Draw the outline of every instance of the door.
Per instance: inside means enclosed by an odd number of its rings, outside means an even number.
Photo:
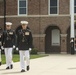
[[[46,33],[45,40],[45,52],[48,53],[60,53],[61,50],[60,45],[60,29],[59,31],[58,27],[56,27],[52,26],[53,27],[49,26],[51,27],[48,27],[45,33]]]

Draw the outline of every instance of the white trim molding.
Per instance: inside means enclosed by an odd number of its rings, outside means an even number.
[[[62,38],[63,37],[67,37],[67,34],[60,34]]]
[[[33,34],[33,37],[45,37],[46,34]]]
[[[0,16],[0,18],[4,18],[4,16]]]
[[[62,14],[60,15],[7,15],[6,18],[13,18],[26,17],[70,17],[70,14]],[[0,18],[4,18],[4,16],[0,16]]]

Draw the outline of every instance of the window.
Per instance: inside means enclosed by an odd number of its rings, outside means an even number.
[[[53,31],[52,29],[52,46],[59,46],[60,44],[60,31],[58,29],[54,29]]]
[[[49,10],[50,13],[51,14],[58,14],[58,0],[50,0],[49,4],[50,2],[50,9],[49,7],[50,11]]]
[[[76,13],[76,0],[74,0],[74,13]]]
[[[21,15],[26,15],[27,13],[27,0],[18,0],[18,14]]]

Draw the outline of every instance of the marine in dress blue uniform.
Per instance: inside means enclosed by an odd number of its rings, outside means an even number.
[[[16,38],[15,31],[11,29],[12,23],[10,22],[6,22],[6,30],[3,32],[2,37],[2,50],[4,48],[6,60],[6,65],[7,65],[6,69],[12,69],[13,67],[12,54],[13,47],[14,49],[16,44],[15,41],[16,43]]]
[[[17,46],[18,48],[16,49],[19,49],[20,59],[21,68],[21,72],[25,72],[25,70],[29,71],[30,67],[30,51],[32,48],[32,42],[33,40],[31,30],[27,29],[28,22],[26,21],[21,21],[22,29],[18,31],[17,38]],[[25,57],[26,59],[26,65],[25,62]],[[25,67],[26,67],[26,68],[25,69]]]

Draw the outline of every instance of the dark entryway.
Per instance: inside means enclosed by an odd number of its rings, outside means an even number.
[[[45,52],[48,53],[60,53],[61,50],[60,45],[60,29],[56,26],[50,26],[46,29],[45,34],[46,34],[45,39]]]

